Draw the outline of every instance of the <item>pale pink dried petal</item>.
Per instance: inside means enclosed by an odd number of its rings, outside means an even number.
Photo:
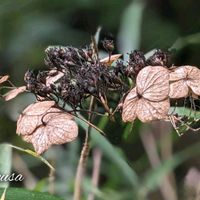
[[[187,65],[185,66],[181,66],[177,68],[172,72],[170,74],[170,81],[174,81],[181,80],[185,83],[183,84],[186,85],[191,89],[194,94],[199,95],[200,95],[200,69],[194,66],[191,66]],[[184,94],[187,92],[187,96],[188,96],[188,87],[187,89],[183,89],[186,87],[180,85],[179,88],[180,88],[179,93],[179,95],[176,95],[177,96],[176,98],[186,97]],[[174,88],[173,87],[174,91],[176,90],[175,86]],[[180,95],[181,94],[182,92],[182,95]],[[182,90],[181,88],[182,86]]]
[[[200,69],[194,66],[183,66],[187,71],[187,78],[190,80],[200,80]]]
[[[25,90],[26,92],[26,86],[22,86],[20,87],[19,87],[9,91],[9,92],[4,95],[5,101],[8,101],[14,98],[18,95],[24,92]]]
[[[198,80],[189,80],[187,81],[187,85],[191,88],[192,92],[197,95],[200,96],[200,79]]]
[[[149,122],[155,120],[166,119],[170,106],[169,100],[167,99],[163,101],[157,102],[151,102],[142,98],[138,102],[137,112],[137,116],[141,121],[145,123],[145,122]]]
[[[123,105],[122,116],[122,120],[125,122],[131,122],[135,120],[136,116],[137,103],[138,99],[136,89],[137,88],[133,88],[126,97],[124,102]]]
[[[41,125],[42,124],[41,117],[42,116],[32,115],[27,115],[21,114],[18,119],[17,124],[17,128],[16,133],[20,135],[29,135],[33,133],[37,127]]]
[[[45,128],[45,132],[49,132],[50,133],[49,138],[49,142],[50,140],[51,144],[61,144],[73,141],[77,136],[78,134],[78,127],[74,120],[70,120],[66,117],[64,116],[67,114],[63,114],[59,116],[59,120],[56,120],[55,118],[51,120]]]
[[[27,115],[42,115],[46,112],[53,106],[55,105],[55,102],[53,101],[44,101],[40,102],[37,102],[30,105],[22,112],[22,114]]]
[[[185,79],[187,76],[188,70],[183,66],[175,68],[170,72],[169,80],[172,81],[177,81],[183,79]]]
[[[0,84],[8,80],[9,79],[9,75],[4,75],[6,76],[0,76]]]
[[[169,94],[169,70],[161,66],[148,66],[144,68],[139,72],[139,73],[136,80],[137,90],[140,95],[146,99],[150,100],[151,101],[161,101],[167,98]]]
[[[33,145],[35,150],[38,154],[42,154],[45,151],[49,149],[52,144],[50,143],[49,138],[49,133],[45,132],[44,127],[45,126],[40,126],[42,127],[38,127],[34,132],[32,137],[31,142]]]
[[[52,109],[54,109],[50,107],[56,104],[55,103],[54,101],[46,101],[42,102],[37,102],[28,106],[22,113],[19,117],[17,123],[17,131],[16,129],[17,134],[22,135],[29,135],[33,133],[36,128],[42,124],[42,118],[45,113],[51,108]]]
[[[175,99],[186,97],[188,96],[189,91],[188,86],[185,80],[181,80],[171,83],[170,84],[170,90],[169,97]]]
[[[190,87],[194,94],[195,94],[199,96],[200,94],[200,69],[196,67],[192,66],[185,66],[185,67],[188,71],[188,76],[187,85]]]

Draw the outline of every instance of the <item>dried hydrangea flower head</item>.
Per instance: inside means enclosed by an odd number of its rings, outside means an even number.
[[[42,102],[37,102],[28,106],[22,113],[19,117],[17,124],[17,131],[16,129],[17,134],[21,136],[27,142],[32,143],[36,152],[40,154],[49,149],[51,145],[57,144],[61,144],[73,141],[77,137],[78,133],[78,127],[73,119],[72,115],[69,114],[59,109],[54,107],[56,102],[52,101],[44,101]]]
[[[174,69],[170,74],[170,92],[169,94],[170,98],[181,98],[185,97],[190,96],[190,95],[194,97],[196,96],[200,96],[200,69],[199,69],[196,67],[187,65],[185,66],[181,66],[179,67]]]
[[[131,122],[138,118],[143,122],[147,122],[159,119],[163,119],[167,117],[167,115],[170,105],[168,96],[169,94],[169,71],[165,68],[161,66],[147,66],[140,71],[137,77],[136,82],[136,86],[127,95],[123,104],[122,118],[124,122]]]

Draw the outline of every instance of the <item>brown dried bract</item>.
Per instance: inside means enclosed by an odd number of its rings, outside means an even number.
[[[14,98],[18,95],[26,91],[26,86],[22,86],[20,87],[19,87],[9,91],[9,92],[4,95],[5,101],[8,101]]]
[[[174,69],[170,74],[170,90],[169,97],[172,98],[181,98],[189,96],[189,95],[194,96],[200,96],[200,69],[197,68],[197,67],[186,65],[188,66],[181,66],[177,68]]]
[[[117,61],[122,55],[123,54],[116,54],[112,55],[108,57],[102,59],[99,61],[107,66],[111,66],[113,62]]]
[[[132,89],[126,97],[123,105],[122,118],[124,122],[130,122],[134,121],[137,116],[142,122],[147,122],[158,119],[162,119],[166,118],[170,105],[168,97],[169,93],[169,73],[167,69],[161,66],[147,66],[140,71],[137,77],[136,82],[136,87]]]
[[[9,75],[4,75],[6,76],[0,76],[0,84],[8,80],[9,79]]]
[[[74,120],[73,121],[73,116],[57,108],[53,107],[56,103],[53,101],[42,101],[44,102],[39,102],[29,105],[22,113],[19,117],[17,124],[17,134],[21,135],[24,140],[28,142],[33,144],[35,151],[40,154],[49,149],[51,145],[57,144],[61,144],[72,141],[77,137],[78,133],[78,127]]]

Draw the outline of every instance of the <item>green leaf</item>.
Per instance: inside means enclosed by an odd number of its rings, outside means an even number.
[[[105,137],[101,135],[96,133],[96,130],[93,129],[91,132],[91,136],[93,143],[101,149],[106,157],[108,158],[114,163],[118,166],[121,172],[130,184],[134,187],[136,187],[138,184],[138,177],[136,173],[134,171],[127,163],[125,160],[125,159],[113,145],[111,145]]]
[[[199,111],[195,111],[191,109],[184,107],[170,107],[169,114],[171,113],[174,114],[178,114],[180,116],[186,116],[191,118],[200,119],[200,113]]]
[[[192,44],[196,44],[200,43],[200,33],[194,33],[196,34],[189,35],[185,37],[181,37],[177,39],[171,47],[170,49],[174,49],[179,50],[188,45]]]
[[[119,33],[119,39],[118,37],[119,43],[120,52],[124,53],[124,54],[131,51],[131,50],[138,49],[140,45],[141,36],[141,32],[142,18],[144,7],[144,2],[142,1],[133,1],[127,8],[124,12],[124,13],[122,17],[121,25]]]
[[[0,175],[9,175],[11,174],[12,158],[12,148],[8,145],[10,144],[1,144],[0,147]],[[9,182],[0,182],[0,187],[7,187],[9,184]]]
[[[31,191],[19,188],[7,188],[6,194],[6,198],[4,199],[9,200],[60,200],[62,199],[48,194],[46,193],[33,192]],[[0,194],[2,194],[4,190],[4,188],[0,188]]]
[[[46,159],[39,155],[35,152],[29,149],[25,149],[20,147],[9,144],[9,146],[15,149],[19,150],[35,157],[39,159],[45,164],[52,170],[55,171],[55,169]]]
[[[94,36],[95,41],[97,45],[98,46],[100,35],[101,29],[100,25],[97,29],[97,30]]]

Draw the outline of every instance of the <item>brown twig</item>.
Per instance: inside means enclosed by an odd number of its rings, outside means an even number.
[[[89,143],[89,134],[91,126],[89,124],[88,127],[86,131],[84,144],[83,145],[79,161],[77,169],[75,181],[74,196],[74,200],[81,200],[82,190],[82,182],[85,170],[85,167],[89,153],[89,148],[90,150]],[[90,105],[89,110],[92,110],[94,102],[94,97],[91,97]],[[92,113],[89,113],[88,116],[88,121],[91,121],[92,115]]]
[[[99,148],[95,148],[93,151],[93,166],[92,181],[93,187],[96,187],[94,188],[98,187],[99,179],[100,172],[100,168],[102,156],[102,152]],[[92,192],[91,192],[88,197],[88,200],[94,200],[95,196],[96,195]]]

